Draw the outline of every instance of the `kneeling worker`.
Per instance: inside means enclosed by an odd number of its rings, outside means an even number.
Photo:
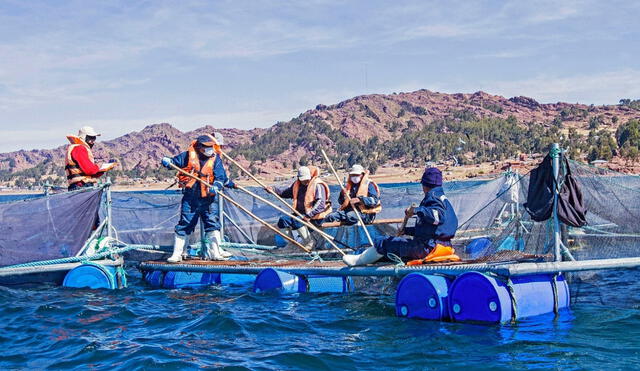
[[[235,184],[228,178],[221,159],[219,146],[214,137],[208,134],[200,136],[192,142],[188,149],[172,158],[166,157],[162,158],[162,164],[170,170],[172,164],[202,179],[212,185],[211,189],[203,183],[181,173],[177,173],[179,185],[183,190],[180,219],[175,228],[175,239],[172,256],[168,258],[168,262],[181,262],[185,246],[199,219],[203,223],[206,234],[207,248],[204,255],[207,260],[224,260],[232,255],[220,247],[222,240],[218,210],[217,194],[223,187],[235,188]]]
[[[339,222],[345,225],[352,225],[357,224],[358,220],[354,210],[354,205],[361,214],[364,223],[368,224],[372,223],[376,216],[382,209],[380,201],[380,192],[376,183],[369,179],[369,173],[360,165],[354,164],[349,172],[349,177],[345,188],[348,196],[341,192],[338,199],[340,206],[339,210],[330,214],[325,218],[324,222]]]
[[[442,173],[436,168],[427,168],[422,177],[421,182],[425,196],[419,206],[407,208],[406,217],[417,216],[416,226],[405,228],[404,234],[415,237],[411,239],[400,237],[382,237],[376,240],[373,247],[369,247],[363,253],[356,255],[344,255],[343,260],[348,266],[356,266],[369,264],[375,262],[391,253],[405,260],[439,261],[446,260],[459,260],[452,247],[450,241],[455,235],[458,225],[457,217],[451,204],[444,194],[442,186]]]
[[[106,163],[101,166],[95,165],[92,149],[99,134],[92,127],[84,126],[79,131],[77,136],[71,135],[66,135],[70,143],[66,151],[65,168],[68,184],[68,190],[71,191],[84,187],[93,186],[104,173],[112,169],[117,164],[114,162]]]
[[[277,187],[272,188],[280,197],[293,199],[292,207],[302,215],[304,220],[319,225],[328,214],[332,211],[330,199],[329,187],[319,176],[319,169],[314,166],[302,166],[298,168],[297,179],[291,186],[281,188]],[[291,229],[297,231],[302,240],[302,244],[306,247],[312,249],[313,243],[308,228],[304,225],[290,216],[282,216],[278,221],[277,225],[284,234],[292,237]]]

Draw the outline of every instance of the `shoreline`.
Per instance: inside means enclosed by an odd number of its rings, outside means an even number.
[[[499,169],[495,169],[495,165],[486,163],[477,165],[467,165],[455,167],[440,167],[443,173],[444,181],[458,181],[473,178],[481,179],[494,177],[503,171]],[[425,167],[400,168],[396,167],[380,167],[376,174],[370,176],[370,178],[379,184],[394,183],[418,183]],[[173,180],[165,182],[153,182],[128,185],[121,185],[115,184],[112,189],[115,191],[153,191],[164,190],[172,184]],[[291,181],[295,176],[295,171],[291,171],[291,176],[285,179],[277,178],[274,176],[263,176],[266,174],[257,174],[256,177],[268,185],[281,184]],[[13,195],[36,194],[42,193],[42,189],[28,190],[13,189],[9,190],[0,190],[0,195]],[[259,186],[256,182],[246,177],[239,177],[235,181],[238,185],[245,186]],[[330,185],[337,185],[335,177],[330,173],[323,173],[323,180]],[[175,185],[167,190],[178,190],[177,186]],[[344,177],[344,170],[338,174]]]

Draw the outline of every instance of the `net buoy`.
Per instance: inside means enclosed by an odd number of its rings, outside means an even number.
[[[398,286],[396,294],[396,316],[403,317],[430,320],[450,320],[448,305],[448,300],[449,290],[452,280],[444,276],[432,275],[428,275],[420,273],[411,273],[403,278]]]
[[[569,289],[567,283],[562,275],[558,275],[555,283],[557,290],[553,288],[554,282],[552,274],[541,274],[512,277],[510,286],[505,282],[495,277],[476,272],[468,272],[458,276],[451,286],[449,302],[453,321],[474,322],[503,323],[513,320],[555,312],[553,308],[561,309],[569,307],[570,301]],[[557,291],[557,305],[555,297]]]
[[[77,288],[83,288],[98,289],[102,288],[111,289],[119,288],[117,275],[122,275],[124,271],[122,273],[118,273],[116,267],[106,266],[100,264],[88,262],[76,267],[67,273],[64,279],[63,284],[64,287]],[[126,286],[126,281],[121,277],[120,281],[123,282],[122,286]]]
[[[165,274],[162,285],[165,288],[171,289],[192,288],[200,288],[220,284],[220,274],[218,273],[183,272],[179,271],[170,271]]]
[[[267,268],[260,272],[256,278],[254,284],[254,292],[258,293],[270,291],[278,291],[282,293],[301,293],[306,292],[329,293],[340,293],[352,291],[353,285],[351,277],[344,277],[313,275],[306,276],[289,274],[272,268]]]

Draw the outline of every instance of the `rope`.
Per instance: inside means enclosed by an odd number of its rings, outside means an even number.
[[[557,283],[557,274],[554,274],[552,278],[552,288],[554,300],[553,313],[557,316],[559,312],[558,306],[559,308],[559,303]]]
[[[394,263],[396,263],[395,266],[399,266],[400,267],[405,266],[405,264],[399,256],[393,253],[387,253],[387,258]]]
[[[82,262],[104,258],[116,254],[120,254],[129,251],[139,249],[141,248],[137,246],[127,246],[120,248],[114,249],[99,253],[87,256],[71,257],[40,261],[26,263],[2,267],[0,267],[0,271],[13,269],[16,268],[34,267],[50,265],[56,264],[60,264]]]
[[[517,318],[517,305],[515,295],[515,290],[513,284],[513,283],[510,277],[508,277],[506,283],[509,291],[511,302],[511,323],[515,323]]]

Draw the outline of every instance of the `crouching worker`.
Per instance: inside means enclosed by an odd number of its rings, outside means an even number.
[[[315,225],[320,225],[325,217],[332,212],[330,198],[329,187],[319,176],[319,169],[314,166],[301,166],[298,170],[297,179],[293,184],[287,187],[273,187],[274,192],[283,198],[288,198],[293,200],[292,207],[300,213],[305,221],[309,221]],[[311,239],[310,232],[306,226],[290,216],[282,216],[278,221],[277,226],[283,233],[293,238],[291,231],[296,230],[302,241],[302,245],[310,249],[313,247],[313,240]]]
[[[360,165],[354,164],[349,172],[349,177],[345,188],[348,196],[341,192],[338,199],[340,206],[339,210],[331,213],[325,218],[324,222],[339,222],[344,225],[355,225],[358,221],[354,208],[355,206],[361,214],[364,223],[368,224],[372,223],[376,216],[382,209],[380,201],[380,192],[377,184],[368,178],[369,173]]]
[[[405,235],[413,236],[413,240],[401,237],[382,237],[376,240],[373,247],[369,247],[363,253],[356,255],[344,255],[343,260],[348,266],[356,266],[369,264],[375,262],[389,254],[394,254],[404,260],[409,260],[416,264],[424,262],[449,261],[456,261],[460,260],[453,249],[450,241],[455,235],[458,225],[457,217],[453,208],[443,192],[442,183],[442,173],[436,168],[427,168],[422,177],[421,182],[425,196],[419,206],[409,208],[405,211],[406,217],[417,216],[415,227],[409,227],[404,230]]]
[[[223,187],[235,188],[235,184],[228,178],[221,159],[219,145],[212,135],[202,135],[192,142],[188,149],[172,158],[166,157],[162,158],[162,164],[169,169],[174,165],[212,185],[211,189],[203,183],[181,173],[177,173],[179,186],[183,189],[183,195],[181,203],[181,213],[179,222],[175,228],[175,239],[172,256],[166,261],[174,263],[181,261],[184,249],[190,235],[194,230],[198,220],[204,225],[206,246],[204,257],[208,260],[225,260],[232,255],[221,248],[222,238],[220,231],[220,224],[218,211],[217,194]]]

